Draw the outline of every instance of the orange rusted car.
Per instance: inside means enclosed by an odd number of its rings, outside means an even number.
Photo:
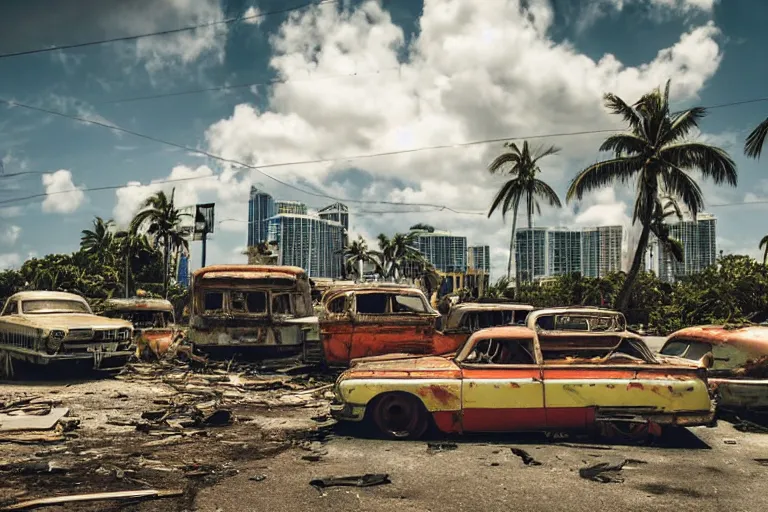
[[[425,354],[447,353],[456,350],[464,340],[457,341],[436,331],[436,322],[440,315],[431,308],[424,294],[420,289],[396,284],[354,284],[331,288],[323,296],[319,314],[320,338],[316,343],[306,342],[304,357],[306,362],[322,363],[332,366],[347,366],[352,359],[396,353]]]
[[[123,299],[109,299],[104,302],[102,314],[107,317],[127,320],[133,324],[138,356],[144,358],[150,355],[155,358],[162,358],[183,334],[176,323],[173,306],[168,300],[152,298],[135,297]]]
[[[665,364],[657,360],[641,339],[626,330],[626,321],[620,313],[589,308],[560,308],[530,312],[526,326],[496,327],[475,332],[454,356],[368,358],[355,363],[337,379],[331,411],[337,419],[352,421],[370,420],[383,435],[392,438],[419,438],[431,423],[445,433],[589,429],[597,428],[602,432],[633,437],[659,433],[662,425],[706,425],[714,422],[714,407],[709,393],[705,370],[685,364]]]
[[[670,335],[659,353],[670,358],[683,358],[701,366],[708,368],[709,382],[717,398],[718,408],[735,410],[748,410],[754,413],[768,413],[768,326],[757,325],[742,327],[711,326],[687,327]]]

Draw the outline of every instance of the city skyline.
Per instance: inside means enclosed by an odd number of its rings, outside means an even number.
[[[707,267],[716,263],[717,259],[717,243],[716,230],[717,220],[714,215],[706,213],[699,213],[695,219],[685,219],[669,223],[669,236],[679,241],[683,247],[683,262],[677,262],[670,253],[657,243],[657,274],[662,281],[672,282],[684,276],[699,273]]]

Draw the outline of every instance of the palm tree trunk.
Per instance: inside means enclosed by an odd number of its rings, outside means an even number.
[[[130,253],[130,249],[128,249],[125,256],[126,261],[125,266],[125,298],[129,298],[129,275]]]
[[[766,245],[766,248],[764,254],[764,259],[763,263],[764,265],[768,264],[768,245]]]
[[[516,233],[517,213],[518,213],[516,208],[513,215],[513,221],[511,235],[510,240],[510,244],[507,273],[507,279],[511,279],[511,275],[512,263],[514,255]]]
[[[169,281],[169,265],[170,261],[169,240],[167,234],[164,238],[164,281],[163,286],[164,298],[167,298],[168,287]]]
[[[535,252],[534,248],[535,244],[535,238],[533,230],[533,214],[531,206],[529,202],[528,209],[528,223],[530,238],[530,248],[529,275],[529,279],[532,284],[534,282],[535,264],[534,265]]]
[[[363,279],[363,269],[364,263],[363,259],[358,259],[358,279],[361,283]]]
[[[624,312],[627,309],[631,292],[642,265],[649,238],[650,230],[650,223],[644,223],[638,244],[633,260],[632,264],[626,277],[623,285],[617,297],[615,306],[617,310]]]

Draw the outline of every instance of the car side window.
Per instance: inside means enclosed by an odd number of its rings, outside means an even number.
[[[469,355],[464,361],[473,364],[516,365],[531,365],[536,364],[532,339],[489,339],[478,341]]]
[[[712,346],[708,343],[684,340],[673,340],[665,345],[660,352],[663,355],[682,357],[683,358],[696,361],[700,360],[703,356],[712,350]]]
[[[388,313],[388,303],[391,295],[384,293],[364,293],[362,294],[357,294],[356,299],[357,302],[356,307],[358,314],[384,314]]]
[[[395,295],[393,298],[393,313],[426,313],[426,308],[421,298],[417,296],[407,295]]]
[[[208,312],[213,311],[223,311],[223,296],[222,292],[206,292],[204,298],[204,310]]]

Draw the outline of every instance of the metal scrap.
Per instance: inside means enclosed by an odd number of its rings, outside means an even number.
[[[392,483],[388,474],[365,474],[361,476],[332,477],[313,479],[308,483],[315,488],[325,488],[335,486],[343,486],[366,487]]]
[[[513,454],[521,458],[523,462],[526,466],[532,465],[537,466],[541,465],[542,463],[536,460],[526,451],[522,449],[512,447],[511,450]]]

